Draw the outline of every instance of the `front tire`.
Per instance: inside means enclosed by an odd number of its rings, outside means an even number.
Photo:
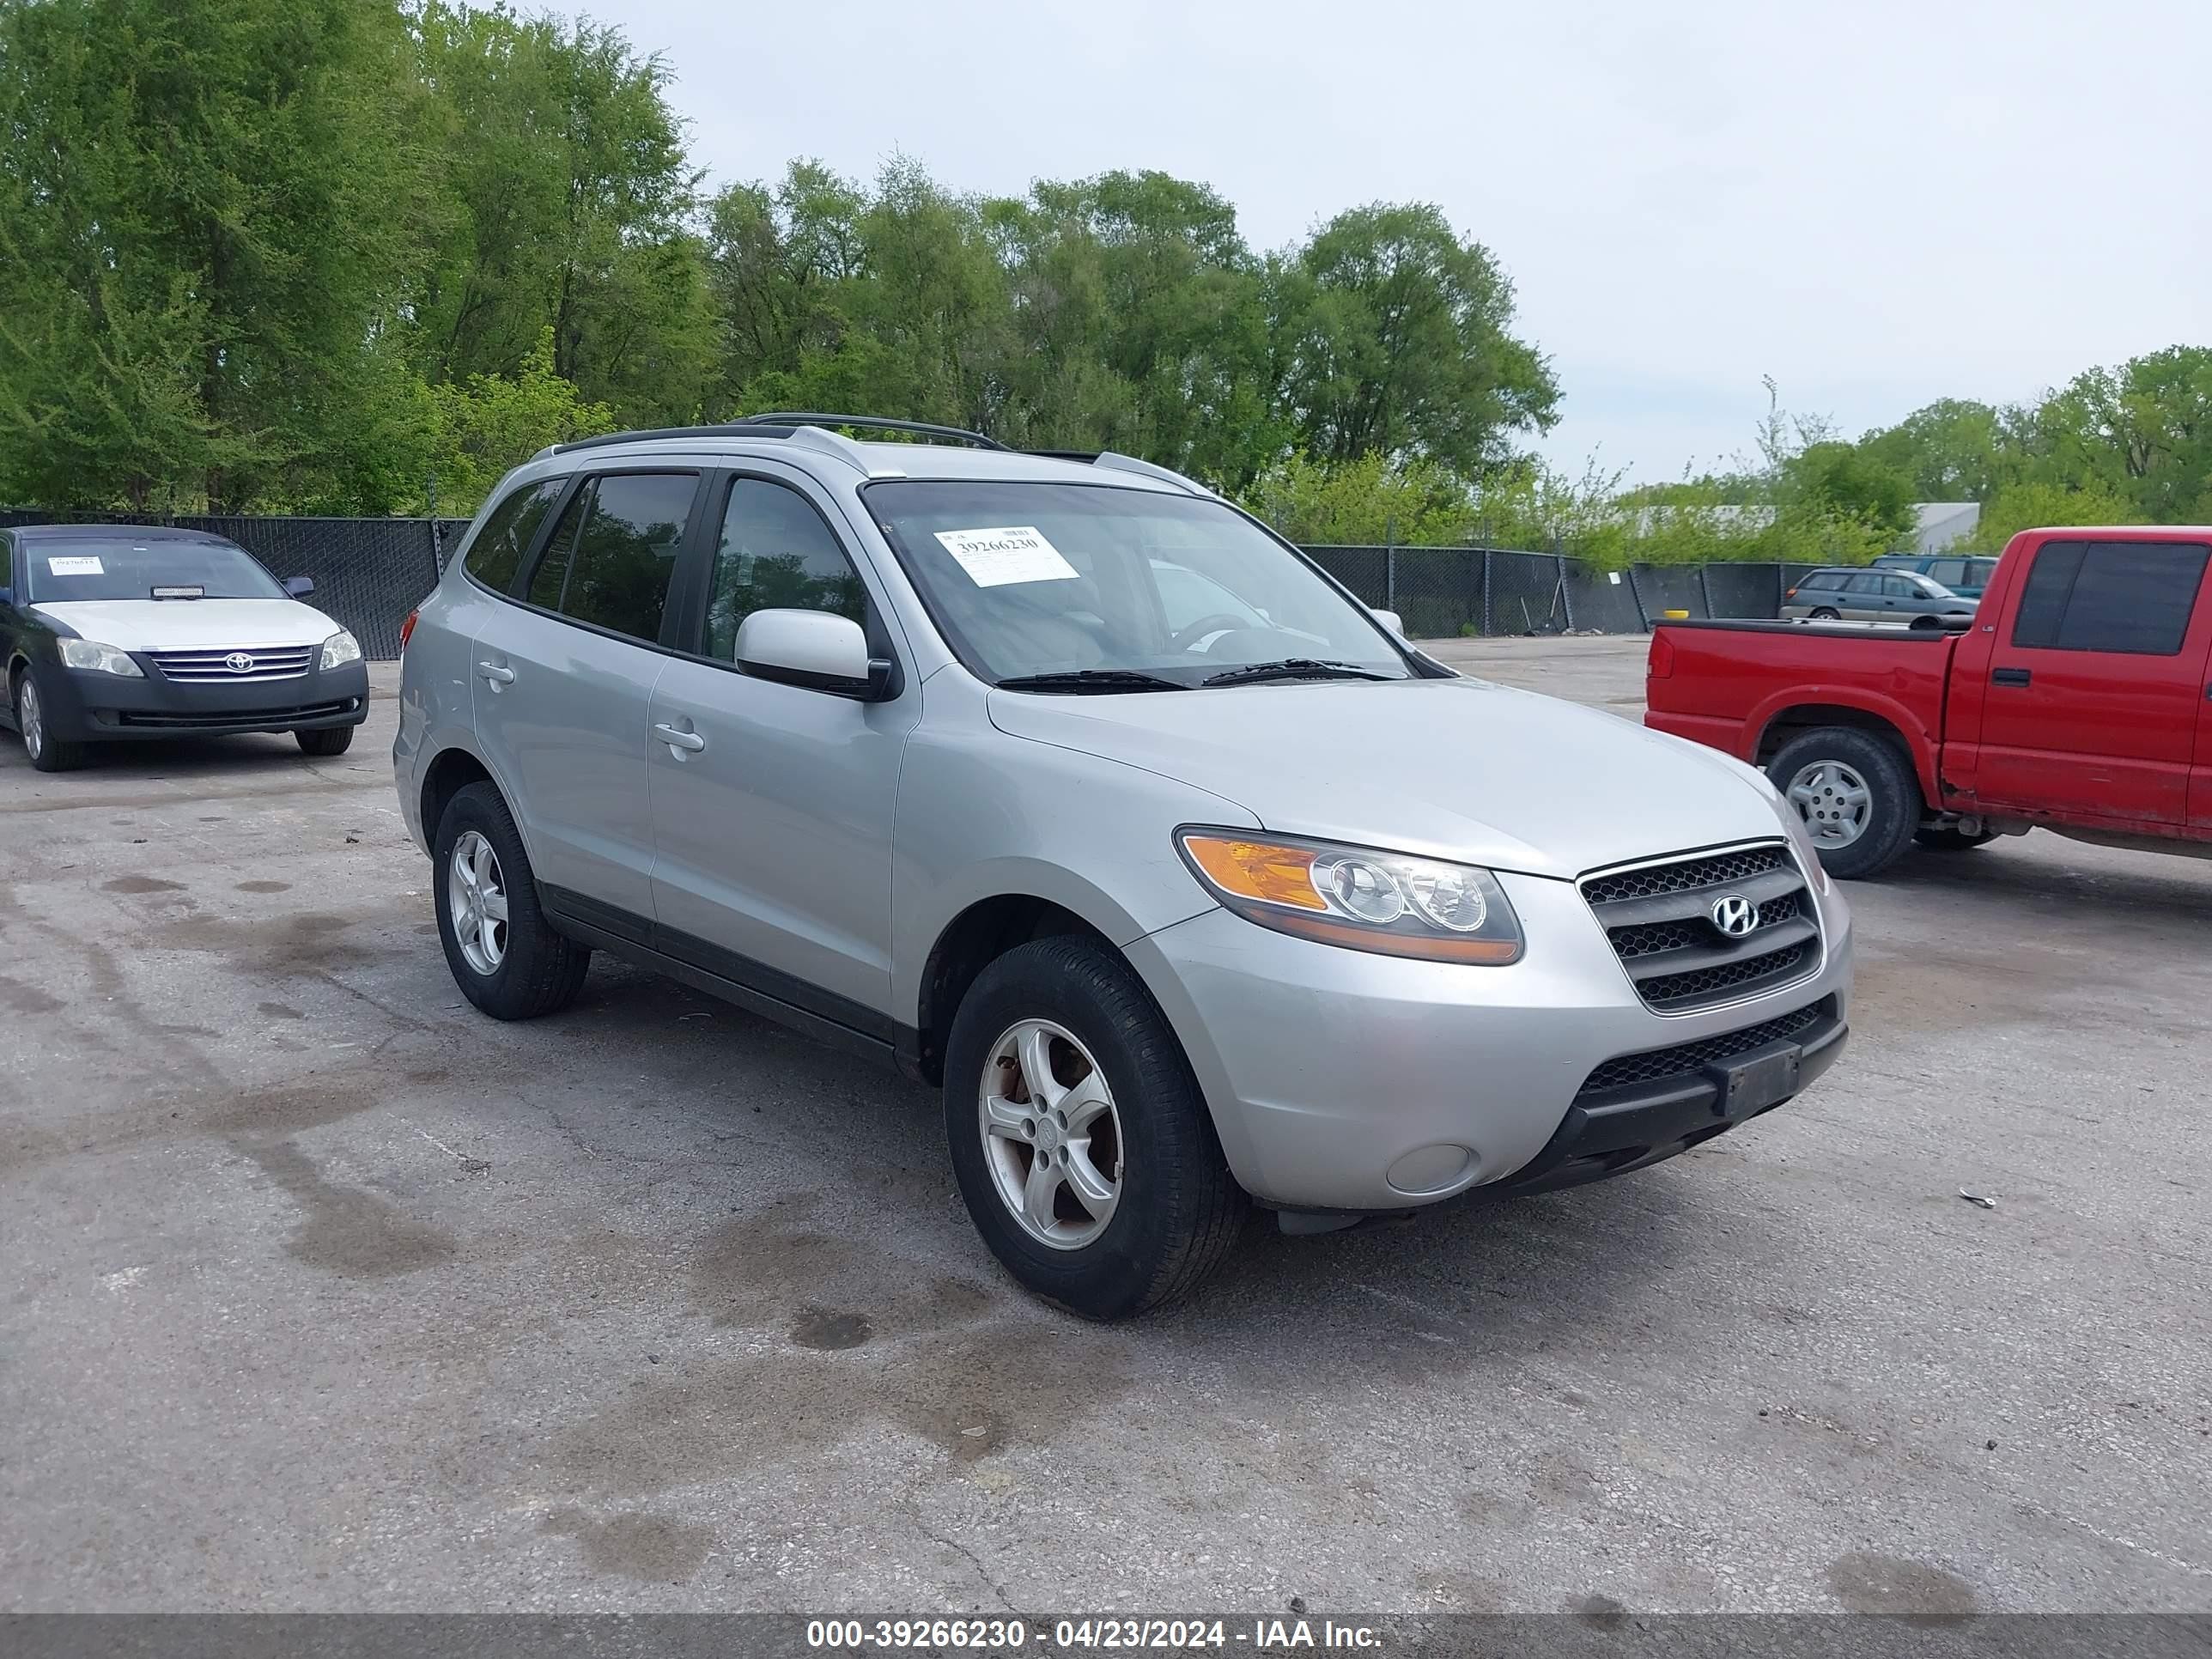
[[[1769,777],[1803,821],[1826,871],[1839,880],[1871,877],[1893,865],[1911,842],[1923,811],[1923,792],[1900,746],[1879,734],[1852,727],[1826,727],[1807,732],[1785,744],[1766,766]]]
[[[501,1021],[535,1018],[557,1011],[574,1000],[588,971],[591,951],[553,930],[543,914],[526,854],[504,799],[489,782],[478,782],[458,790],[443,811],[434,843],[434,892],[439,932],[450,969],[462,993],[480,1010]]]
[[[333,757],[345,753],[353,741],[356,727],[351,725],[339,727],[295,731],[294,734],[301,750],[310,757]]]
[[[36,672],[27,668],[18,675],[13,691],[15,720],[31,765],[39,771],[54,773],[74,769],[83,763],[86,745],[58,739],[47,726],[46,712],[47,700],[40,690]]]
[[[1218,1267],[1236,1244],[1249,1206],[1228,1170],[1204,1101],[1178,1042],[1136,975],[1117,955],[1085,939],[1061,936],[1029,942],[986,967],[961,1004],[947,1042],[945,1099],[951,1162],[970,1216],[988,1247],[1012,1275],[1037,1295],[1084,1317],[1103,1321],[1127,1318],[1183,1297]]]

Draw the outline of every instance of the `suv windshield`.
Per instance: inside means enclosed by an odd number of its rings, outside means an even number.
[[[1162,492],[1079,483],[908,481],[867,485],[865,499],[952,647],[972,672],[995,683],[1046,676],[1127,677],[1125,683],[1197,686],[1227,671],[1285,663],[1285,678],[1319,678],[1340,671],[1362,678],[1411,678],[1407,661],[1373,619],[1283,545],[1224,503]]]
[[[159,539],[143,542],[73,538],[32,543],[25,548],[30,602],[48,603],[162,598],[287,599],[281,586],[246,550],[227,543]]]

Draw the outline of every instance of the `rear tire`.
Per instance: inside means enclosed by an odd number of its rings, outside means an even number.
[[[529,862],[511,814],[495,785],[480,781],[457,791],[441,817],[434,845],[434,894],[440,935],[452,974],[462,992],[480,1011],[501,1020],[530,1019],[555,1012],[573,1000],[586,978],[592,951],[554,930],[543,914]]]
[[[351,725],[339,727],[295,731],[294,734],[301,750],[307,755],[313,757],[333,757],[343,754],[349,748],[356,728]]]
[[[1914,839],[1917,845],[1926,850],[1950,853],[1966,851],[1978,848],[1996,838],[1993,831],[1971,836],[1954,829],[1923,828],[1915,831]]]
[[[1808,619],[1814,621],[1834,621],[1840,620],[1839,611],[1832,608],[1822,606],[1814,609],[1809,614]]]
[[[1807,732],[1784,744],[1767,765],[1769,778],[1804,821],[1826,872],[1838,879],[1864,878],[1893,865],[1911,842],[1924,805],[1918,782],[1900,745],[1887,738],[1859,728],[1831,726]]]
[[[1204,1100],[1178,1042],[1138,977],[1117,955],[1087,939],[1065,936],[1035,940],[1009,951],[986,968],[961,1003],[947,1041],[945,1101],[951,1164],[972,1220],[1000,1264],[1032,1292],[1085,1318],[1103,1321],[1127,1318],[1183,1297],[1219,1267],[1237,1242],[1249,1204],[1229,1171]],[[1051,1080],[1032,1090],[1028,1071],[1038,1057]],[[1043,1165],[1042,1202],[1029,1201]],[[987,1131],[984,1117],[995,1106],[1000,1127]]]
[[[84,762],[87,745],[58,739],[46,726],[45,711],[49,703],[40,689],[36,671],[27,667],[18,673],[11,693],[15,720],[32,767],[41,772],[55,773],[75,769]]]

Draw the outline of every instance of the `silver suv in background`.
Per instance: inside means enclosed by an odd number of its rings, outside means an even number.
[[[1960,596],[1931,578],[1913,572],[1880,568],[1831,568],[1813,571],[1786,590],[1779,615],[1790,620],[1888,622],[1926,630],[1963,626],[1976,614],[1978,601]]]
[[[1753,768],[1601,713],[1459,676],[1419,653],[1286,543],[1200,485],[1135,459],[1012,453],[975,434],[844,416],[796,415],[558,446],[502,481],[407,632],[395,766],[404,815],[435,866],[436,916],[452,974],[477,1007],[503,1019],[547,1014],[571,1000],[602,948],[942,1085],[951,1161],[973,1219],[1000,1261],[1034,1291],[1094,1318],[1127,1316],[1186,1291],[1223,1258],[1254,1201],[1302,1232],[1459,1197],[1538,1191],[1643,1167],[1793,1097],[1840,1052],[1850,994],[1850,922],[1792,812]],[[832,427],[945,441],[857,443]]]

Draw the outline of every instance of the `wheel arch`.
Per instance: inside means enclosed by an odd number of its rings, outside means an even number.
[[[991,963],[1021,945],[1042,937],[1072,936],[1087,939],[1119,957],[1126,957],[1105,929],[1064,903],[1030,891],[1007,891],[970,902],[940,928],[923,960],[916,996],[909,1066],[933,1087],[943,1084],[945,1043],[955,1016],[970,988]]]
[[[1748,757],[1764,769],[1786,744],[1807,732],[1834,726],[1859,730],[1897,745],[1918,780],[1925,801],[1935,802],[1942,798],[1935,765],[1935,745],[1923,726],[1904,704],[1876,694],[1826,692],[1817,697],[1787,695],[1755,714],[1751,724],[1757,733]]]

